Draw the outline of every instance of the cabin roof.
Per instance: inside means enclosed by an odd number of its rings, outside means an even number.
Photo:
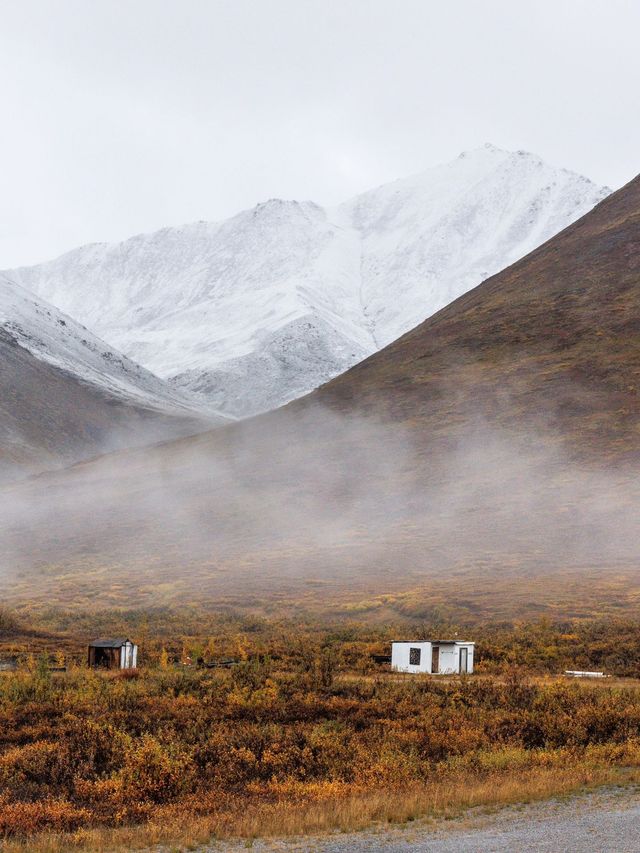
[[[406,640],[392,641],[397,643],[410,644],[430,643],[433,645],[475,645],[474,641],[453,640],[447,639],[433,639],[429,640],[425,639],[419,640]]]
[[[120,648],[130,641],[126,638],[118,638],[114,639],[97,639],[90,642],[88,647],[101,648]]]

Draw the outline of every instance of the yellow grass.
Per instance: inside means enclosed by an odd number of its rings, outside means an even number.
[[[420,820],[434,822],[459,818],[470,808],[484,807],[491,811],[507,805],[537,801],[584,791],[608,784],[628,785],[640,782],[640,769],[578,765],[565,768],[536,768],[505,777],[495,774],[481,780],[457,779],[394,791],[382,790],[328,797],[296,806],[290,802],[262,805],[255,802],[233,813],[214,814],[185,818],[184,814],[172,814],[170,808],[158,819],[144,825],[112,829],[83,829],[73,833],[44,834],[26,841],[10,840],[0,845],[1,853],[70,853],[74,851],[91,851],[95,853],[121,853],[132,850],[141,850],[158,845],[170,845],[177,850],[193,850],[214,840],[312,836],[333,832],[351,832]]]

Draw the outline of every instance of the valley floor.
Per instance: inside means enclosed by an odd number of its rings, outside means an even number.
[[[637,788],[605,788],[598,791],[540,803],[511,806],[492,813],[482,809],[473,809],[457,820],[432,822],[418,821],[391,828],[386,827],[370,831],[292,840],[256,840],[250,848],[257,853],[303,853],[370,853],[377,850],[386,853],[403,853],[409,849],[418,853],[494,853],[512,851],[523,853],[636,853],[640,848],[640,793]],[[216,843],[201,849],[200,853],[234,853],[247,849],[247,841],[236,844]]]
[[[42,614],[36,621],[0,608],[0,659],[8,668],[0,674],[0,849],[5,853],[44,853],[194,850],[206,853],[244,849],[363,853],[367,850],[513,850],[640,851],[640,832],[633,832],[640,813],[640,629],[636,618],[542,620],[513,623],[382,625],[297,620],[289,622],[195,611],[145,611]],[[402,676],[379,662],[393,637],[450,635],[463,630],[477,641],[477,674],[460,677]],[[138,671],[89,670],[85,665],[87,637],[132,636],[141,647]],[[606,671],[609,677],[593,681],[564,678],[560,673],[569,668]]]

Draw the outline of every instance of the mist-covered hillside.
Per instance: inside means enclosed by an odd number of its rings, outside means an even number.
[[[202,430],[225,420],[121,354],[68,316],[0,275],[0,479],[62,465],[118,448],[134,446]]]
[[[637,343],[640,326],[640,179],[636,179],[545,245],[452,303],[415,329],[307,397],[274,412],[203,434],[144,449],[115,454],[0,492],[3,583],[14,599],[31,600],[52,590],[89,603],[98,577],[109,573],[108,603],[200,601],[258,603],[287,598],[295,589],[298,601],[329,598],[337,590],[390,592],[418,586],[426,577],[456,582],[460,605],[466,584],[491,583],[491,577],[581,577],[632,571],[637,562],[637,520],[640,507],[640,348]]]

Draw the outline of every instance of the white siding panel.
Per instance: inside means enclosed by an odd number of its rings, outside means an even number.
[[[431,671],[431,642],[417,642],[413,643],[397,642],[392,644],[392,658],[391,665],[394,670],[403,672],[422,673],[427,673]],[[410,663],[410,649],[415,648],[420,649],[420,662],[417,666]]]

